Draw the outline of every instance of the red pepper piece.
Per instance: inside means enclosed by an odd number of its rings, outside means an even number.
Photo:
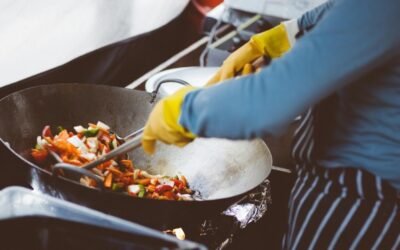
[[[174,188],[168,185],[158,185],[156,188],[156,192],[159,193],[163,193],[169,191],[170,191]]]
[[[163,195],[169,199],[167,200],[176,200],[176,196],[173,192],[169,191],[168,191],[163,194]]]
[[[175,184],[175,186],[179,187],[179,186],[183,184],[180,180],[176,179],[173,179],[173,180]]]
[[[49,125],[46,125],[42,131],[42,135],[43,139],[44,137],[48,137],[53,138],[53,136]]]
[[[43,149],[32,149],[31,154],[34,159],[37,163],[43,163],[46,159],[48,155],[48,151]]]
[[[108,146],[111,141],[110,137],[102,131],[101,132],[99,136],[98,136],[100,141],[104,143],[104,144]]]

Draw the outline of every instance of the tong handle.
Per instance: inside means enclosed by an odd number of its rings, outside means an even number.
[[[140,131],[124,143],[111,151],[109,153],[105,154],[97,159],[81,167],[81,168],[89,170],[113,158],[130,151],[141,146],[141,141],[143,133],[143,130],[140,130]]]
[[[58,163],[54,165],[52,170],[53,174],[53,176],[58,177],[60,168],[61,169],[66,170],[72,172],[73,172],[89,177],[95,181],[96,181],[97,185],[101,190],[104,188],[103,181],[101,177],[88,170],[81,168],[71,164],[65,163]]]

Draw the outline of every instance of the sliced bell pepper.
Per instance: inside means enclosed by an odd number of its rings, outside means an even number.
[[[171,200],[175,200],[176,196],[173,192],[169,191],[167,191],[162,194],[166,197],[167,197],[167,199]]]
[[[98,132],[99,132],[99,128],[90,128],[88,129],[84,131],[83,130],[83,134],[87,137],[93,137],[97,136]]]
[[[180,181],[182,182],[185,187],[187,187],[187,180],[185,176],[181,175],[180,177]]]
[[[159,185],[157,186],[155,191],[158,193],[163,193],[165,192],[170,191],[174,188],[172,186],[168,185]]]
[[[112,191],[121,191],[124,186],[124,183],[113,183],[112,186]]]
[[[42,163],[46,160],[48,155],[48,151],[44,149],[32,149],[31,154],[34,159],[37,163]]]
[[[53,138],[53,136],[49,125],[46,125],[42,131],[42,135],[43,139],[44,137],[48,137]]]
[[[143,198],[146,193],[146,191],[145,190],[141,190],[138,194],[139,199],[140,198]]]
[[[57,132],[60,133],[65,129],[61,126],[58,126],[57,128]]]
[[[146,193],[146,191],[145,187],[141,184],[139,184],[140,190],[137,196],[140,198],[143,198]]]

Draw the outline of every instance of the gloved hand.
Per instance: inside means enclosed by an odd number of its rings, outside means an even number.
[[[222,81],[233,77],[242,70],[242,74],[248,74],[253,71],[249,71],[252,62],[256,59],[262,56],[268,56],[271,58],[276,58],[281,56],[293,46],[295,42],[295,37],[299,30],[297,20],[293,19],[282,23],[275,27],[262,33],[256,34],[245,44],[229,56],[215,75],[207,82],[206,86],[210,86]]]
[[[164,98],[157,103],[150,115],[144,129],[142,140],[142,144],[144,151],[148,154],[154,154],[156,142],[158,140],[168,144],[173,144],[179,146],[183,146],[192,141],[196,136],[179,124],[179,119],[184,98],[187,93],[195,89],[194,87],[185,87],[170,96]]]

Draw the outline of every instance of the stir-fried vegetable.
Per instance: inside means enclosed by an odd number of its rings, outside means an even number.
[[[50,126],[45,126],[40,137],[38,135],[36,146],[31,151],[31,155],[36,162],[40,164],[47,164],[49,157],[49,151],[55,152],[61,158],[63,162],[71,164],[79,167],[98,158],[114,149],[120,145],[114,133],[110,132],[110,127],[102,122],[95,124],[91,124],[86,128],[82,126],[74,126],[74,132],[69,131],[61,126],[57,127],[57,134],[53,135]],[[123,192],[135,197],[170,200],[193,200],[192,195],[193,191],[188,188],[187,179],[183,176],[177,176],[173,177],[158,175],[153,175],[145,171],[136,168],[131,160],[127,159],[122,155],[99,165],[92,169],[92,172],[99,176],[103,179],[105,188],[117,192]],[[90,178],[85,176],[80,179],[81,184],[91,187],[96,187],[96,182]]]

